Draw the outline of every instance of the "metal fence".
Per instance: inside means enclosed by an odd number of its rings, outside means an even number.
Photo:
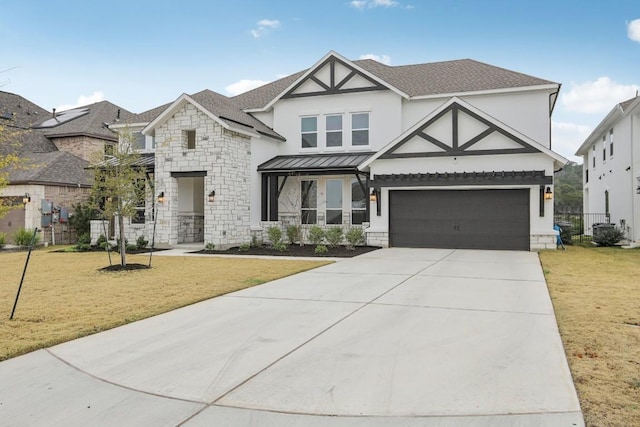
[[[601,224],[610,224],[610,214],[606,213],[569,213],[555,212],[554,217],[554,223],[558,225],[562,230],[563,239],[568,238],[575,242],[586,242],[591,241],[594,231],[594,226]]]

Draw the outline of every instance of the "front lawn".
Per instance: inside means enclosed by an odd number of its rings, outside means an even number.
[[[640,249],[606,248],[567,246],[567,251],[542,251],[540,255],[561,334],[587,426],[640,426]]]
[[[171,257],[154,255],[151,269],[119,272],[102,272],[98,270],[109,265],[105,252],[63,253],[44,249],[32,253],[14,320],[9,319],[26,257],[27,252],[0,252],[0,361],[8,358],[168,311],[200,301],[323,265],[327,261],[308,261],[194,257]],[[131,255],[127,257],[128,263],[148,264],[149,255]],[[119,262],[119,258],[115,256],[113,262]]]

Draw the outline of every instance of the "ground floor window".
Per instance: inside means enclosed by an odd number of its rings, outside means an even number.
[[[339,179],[330,179],[326,181],[326,224],[342,224],[342,218],[343,180]]]
[[[366,221],[366,211],[368,199],[366,192],[366,190],[363,186],[360,180],[356,179],[351,179],[351,224],[361,224]]]
[[[317,180],[301,180],[301,220],[302,224],[317,224]]]

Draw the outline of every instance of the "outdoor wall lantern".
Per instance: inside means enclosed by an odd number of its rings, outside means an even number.
[[[639,185],[636,189],[636,193],[639,194],[640,194],[640,187]]]
[[[208,201],[213,203],[215,200],[215,190],[212,190],[208,195]]]
[[[544,199],[547,200],[552,200],[553,198],[553,193],[550,187],[551,186],[547,186],[544,195]]]
[[[161,192],[160,192],[157,199],[158,203],[164,203],[165,199],[165,196],[163,191]]]
[[[370,194],[370,201],[376,203],[376,214],[377,216],[381,216],[381,204],[380,189],[372,188]]]
[[[25,193],[25,194],[22,201],[23,201],[23,204],[27,204],[27,203],[31,202],[31,198],[29,193]]]
[[[376,202],[377,200],[377,195],[376,190],[372,188],[370,194],[370,201],[372,202]]]

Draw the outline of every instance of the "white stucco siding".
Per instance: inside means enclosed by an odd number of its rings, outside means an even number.
[[[280,154],[321,153],[347,151],[377,151],[400,134],[402,130],[401,121],[402,108],[400,96],[390,91],[380,91],[360,92],[344,94],[323,96],[313,96],[280,100],[274,107],[273,114],[273,120],[274,130],[287,139],[286,143],[281,146]],[[352,113],[369,113],[369,146],[351,146],[351,117]],[[335,114],[343,115],[343,147],[326,147],[326,116]],[[318,147],[314,149],[301,149],[301,120],[302,116],[317,116]]]
[[[549,148],[550,140],[549,91],[524,91],[518,92],[465,96],[461,94],[460,98],[488,114],[503,123]],[[449,97],[406,101],[403,102],[402,123],[403,130],[408,129],[451,98]]]
[[[252,138],[251,145],[251,155],[250,168],[245,172],[250,182],[251,214],[251,227],[255,228],[260,227],[262,203],[262,192],[261,175],[257,170],[258,166],[277,155],[282,146],[286,142],[278,142],[265,137],[261,138]]]

